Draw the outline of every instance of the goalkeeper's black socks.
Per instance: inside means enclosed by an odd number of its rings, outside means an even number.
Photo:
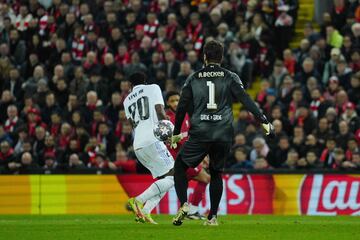
[[[209,221],[214,215],[216,218],[220,201],[222,196],[223,186],[222,177],[221,172],[215,170],[211,170],[210,168],[211,181],[210,182],[210,194],[211,208],[208,217]]]
[[[178,198],[180,202],[181,206],[186,202],[187,202],[187,195],[188,181],[186,175],[186,171],[188,167],[182,160],[179,156],[175,162],[175,172],[174,176],[175,188]]]

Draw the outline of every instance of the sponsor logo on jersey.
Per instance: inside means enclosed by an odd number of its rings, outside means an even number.
[[[325,175],[317,174],[315,175],[308,175],[304,178],[300,193],[301,213],[311,215],[336,215],[340,214],[351,215],[360,215],[360,178],[350,175]]]
[[[201,114],[200,116],[200,120],[203,121],[221,121],[222,119],[222,115],[215,114],[213,115],[205,114]]]
[[[219,71],[215,72],[199,72],[198,77],[201,78],[217,77],[224,77],[225,73],[222,71]]]

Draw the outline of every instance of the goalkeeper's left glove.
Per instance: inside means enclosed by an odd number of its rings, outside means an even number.
[[[275,135],[274,130],[274,128],[272,124],[268,122],[269,123],[262,123],[262,127],[264,130],[266,136],[273,137]]]
[[[171,141],[170,148],[176,149],[177,147],[177,143],[181,141],[183,137],[181,133],[177,135],[173,135],[171,138]]]

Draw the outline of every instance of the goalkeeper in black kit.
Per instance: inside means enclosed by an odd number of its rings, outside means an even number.
[[[245,91],[242,83],[237,74],[225,69],[220,66],[223,56],[223,44],[213,40],[206,43],[204,47],[204,57],[205,67],[189,76],[182,90],[180,101],[177,108],[174,133],[171,139],[171,144],[174,148],[182,137],[180,133],[182,123],[186,113],[190,116],[191,125],[189,133],[189,138],[180,151],[175,162],[175,187],[181,206],[173,220],[173,224],[177,226],[181,225],[189,210],[189,206],[187,202],[187,195],[188,181],[186,177],[186,170],[190,167],[195,167],[209,154],[210,164],[209,168],[211,177],[210,188],[210,192],[211,208],[207,220],[203,225],[218,226],[217,217],[217,213],[223,189],[223,186],[221,173],[230,150],[233,137],[233,119],[232,104],[234,99],[240,101],[261,123],[266,135],[273,134],[273,127],[261,112],[257,106]]]

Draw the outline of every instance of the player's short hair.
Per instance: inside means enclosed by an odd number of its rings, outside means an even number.
[[[205,55],[208,62],[221,63],[223,57],[223,53],[224,49],[223,45],[219,42],[215,40],[211,40],[207,42],[204,47],[204,55]]]
[[[133,87],[134,86],[142,84],[145,84],[146,82],[146,75],[142,72],[136,72],[132,74],[131,74],[129,78],[129,80]]]
[[[166,96],[165,100],[168,101],[170,97],[177,95],[180,95],[180,93],[176,91],[169,91]]]

